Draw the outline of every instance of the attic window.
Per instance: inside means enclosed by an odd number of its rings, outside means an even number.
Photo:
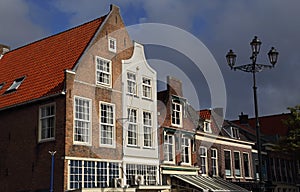
[[[5,84],[6,83],[0,83],[0,91],[2,89]]]
[[[239,139],[239,132],[238,128],[234,127],[231,127],[231,134],[232,138],[234,138]]]
[[[7,93],[12,92],[17,90],[25,78],[25,76],[22,77],[17,79],[16,79],[11,86],[7,89],[5,93]]]

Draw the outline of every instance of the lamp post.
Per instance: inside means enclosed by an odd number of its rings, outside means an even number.
[[[257,58],[257,54],[258,55],[260,51],[261,41],[255,36],[253,40],[250,43],[252,51],[252,55],[251,55],[250,59],[253,63],[236,66],[235,65],[237,55],[231,50],[227,53],[226,58],[227,62],[231,69],[235,70],[240,70],[245,72],[252,73],[253,78],[253,82],[254,104],[255,115],[256,131],[256,138],[258,154],[258,162],[259,184],[259,191],[264,191],[263,181],[264,183],[264,181],[262,173],[262,159],[261,148],[260,131],[260,127],[258,113],[257,94],[256,77],[256,73],[261,72],[263,69],[268,68],[270,69],[274,67],[277,61],[278,56],[279,54],[273,46],[270,51],[268,53],[268,57],[271,64],[272,65],[259,64],[256,62]]]

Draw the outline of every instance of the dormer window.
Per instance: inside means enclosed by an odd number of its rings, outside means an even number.
[[[180,102],[176,100],[173,100],[172,103],[172,125],[174,126],[181,127],[182,125],[182,106]]]
[[[234,138],[239,139],[239,132],[238,128],[235,127],[231,127],[231,137]]]
[[[208,121],[204,121],[204,132],[212,133],[210,132],[212,132],[211,129],[211,123]]]
[[[11,86],[7,89],[5,93],[7,93],[11,92],[16,91],[24,80],[25,78],[25,76],[22,77],[17,79],[16,79]]]

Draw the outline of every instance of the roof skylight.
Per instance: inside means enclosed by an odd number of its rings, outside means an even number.
[[[0,91],[2,89],[5,84],[4,82],[2,83],[0,83]]]
[[[12,84],[6,91],[5,93],[7,93],[11,92],[16,91],[24,80],[25,78],[25,76],[22,77],[17,79],[12,83]]]

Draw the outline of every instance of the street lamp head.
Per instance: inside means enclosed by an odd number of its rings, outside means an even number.
[[[260,51],[260,47],[262,43],[261,42],[257,37],[258,36],[255,36],[251,43],[250,43],[252,51],[253,56],[254,55],[258,55]]]
[[[226,57],[228,65],[231,67],[231,70],[235,64],[236,60],[236,56],[237,57],[235,53],[230,49],[231,50],[227,53]]]
[[[274,67],[277,62],[278,56],[279,54],[273,46],[270,51],[268,53],[269,60],[270,62],[273,66]]]

